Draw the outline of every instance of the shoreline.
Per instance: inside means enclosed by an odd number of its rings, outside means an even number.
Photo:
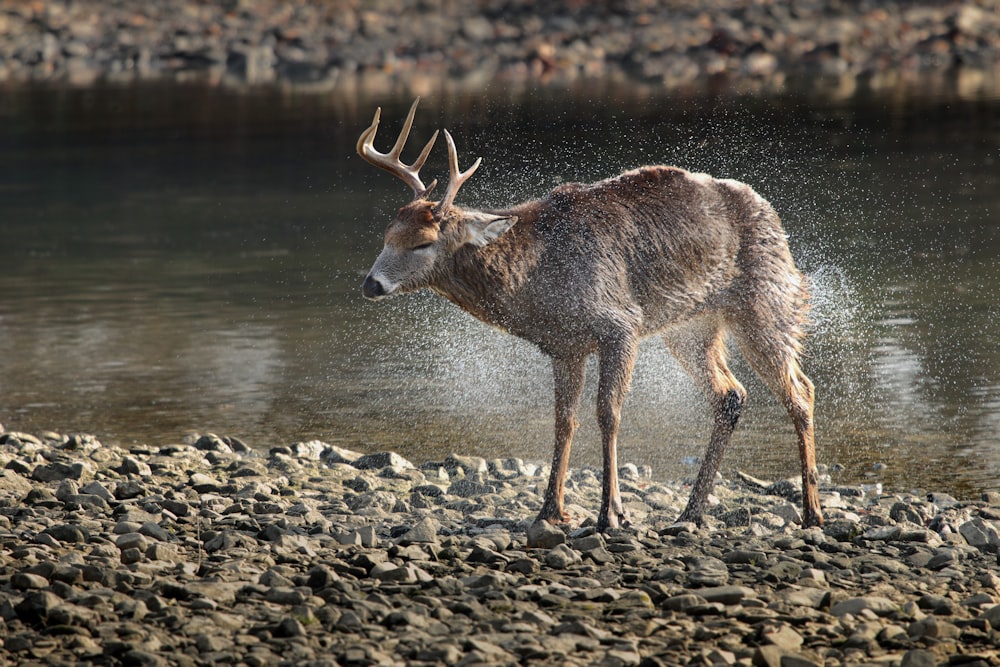
[[[601,482],[592,469],[572,469],[566,494],[574,524],[544,531],[545,548],[526,548],[526,535],[540,504],[548,468],[525,461],[457,456],[417,465],[389,451],[364,455],[313,440],[256,454],[236,439],[205,434],[192,445],[122,447],[102,445],[95,436],[0,432],[0,657],[12,665],[116,662],[136,665],[545,664],[674,665],[969,664],[1000,665],[996,628],[1000,626],[1000,492],[966,503],[936,492],[923,497],[824,485],[825,528],[801,529],[794,482],[741,479],[717,481],[705,527],[673,524],[688,496],[685,485],[654,480],[641,467],[622,465],[623,496],[635,524],[604,536],[593,531]]]
[[[939,80],[967,95],[1000,90],[1000,0],[982,0],[977,3],[890,2],[873,5],[810,0],[790,8],[775,0],[749,3],[739,0],[719,0],[606,6],[581,3],[574,9],[519,0],[456,3],[433,0],[390,2],[239,0],[217,3],[175,0],[139,7],[125,0],[33,3],[0,0],[0,84],[45,82],[84,88],[104,82],[195,81],[226,87],[276,86],[309,93],[373,86],[378,94],[442,85],[469,92],[494,84],[513,87],[609,81],[653,91],[708,87],[770,92],[794,82],[831,89],[920,90],[927,81]]]

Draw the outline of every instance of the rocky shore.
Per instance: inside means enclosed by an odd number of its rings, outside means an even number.
[[[623,80],[667,88],[727,79],[781,85],[788,77],[863,80],[872,87],[892,87],[933,73],[961,86],[995,85],[1000,57],[1000,0],[852,2],[817,0],[789,3],[778,0],[698,0],[541,3],[530,0],[377,0],[362,2],[355,0],[164,0],[139,4],[126,0],[0,0],[0,81],[38,81],[88,85],[101,81],[189,79],[241,86],[278,84],[326,90],[358,80],[385,88],[430,86],[442,81],[475,90],[491,82]]]
[[[674,525],[688,489],[651,479],[646,469],[623,465],[624,497],[636,525],[604,536],[591,528],[600,493],[599,476],[589,468],[572,471],[567,500],[580,521],[566,530],[533,524],[547,469],[524,461],[457,456],[416,465],[392,453],[362,454],[313,441],[256,453],[235,438],[206,435],[189,444],[122,448],[102,444],[91,435],[0,433],[0,663],[14,665],[513,665],[902,665],[998,665],[1000,493],[966,503],[942,494],[866,495],[864,488],[825,486],[823,497],[828,521],[823,529],[801,529],[794,482],[719,479],[706,526]]]

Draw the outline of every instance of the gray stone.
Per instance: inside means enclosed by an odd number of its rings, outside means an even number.
[[[928,561],[927,566],[929,569],[937,571],[953,566],[960,561],[960,555],[955,549],[941,549]]]
[[[560,529],[544,520],[537,520],[532,523],[527,532],[527,545],[532,548],[550,549],[566,541],[566,534]]]
[[[290,606],[301,605],[307,600],[307,594],[301,590],[288,586],[271,586],[264,595],[264,599],[274,604]]]
[[[545,561],[548,566],[557,569],[565,569],[582,562],[582,558],[580,554],[565,544],[558,544],[549,550],[545,557]]]
[[[133,456],[124,456],[119,469],[122,474],[129,475],[134,475],[142,477],[148,477],[152,476],[152,470],[148,464],[139,460]]]
[[[361,494],[348,500],[348,507],[355,512],[359,513],[363,510],[370,510],[367,515],[389,513],[393,511],[399,500],[397,496],[388,491],[379,490]]]
[[[712,557],[697,557],[688,562],[689,570],[687,576],[689,585],[697,587],[716,587],[725,585],[729,580],[729,573],[725,563],[720,559]]]
[[[841,601],[836,603],[831,606],[830,613],[835,616],[842,616],[847,614],[856,615],[864,610],[869,610],[880,616],[886,615],[898,610],[900,605],[890,599],[878,596],[866,596],[853,598]]]
[[[677,522],[668,526],[660,531],[662,535],[669,536],[676,536],[686,533],[693,534],[698,532],[698,527],[696,523],[692,522]]]
[[[816,609],[827,608],[830,604],[831,592],[827,590],[816,588],[806,587],[804,588],[791,588],[782,590],[777,593],[778,598],[794,606],[801,606]]]
[[[878,526],[869,529],[862,534],[862,538],[866,540],[877,541],[886,541],[898,539],[902,532],[902,528],[897,525],[891,525],[887,526]]]
[[[484,458],[473,456],[464,456],[452,454],[444,460],[443,465],[450,474],[454,474],[459,471],[468,476],[474,476],[478,474],[486,474],[488,471],[488,464]]]
[[[778,647],[787,653],[795,653],[800,649],[804,641],[802,636],[789,625],[785,624],[761,628],[760,637],[761,641]]]
[[[109,512],[110,508],[107,502],[101,496],[90,494],[83,494],[78,493],[74,494],[66,494],[62,500],[68,510],[81,509],[85,509],[91,512]]]
[[[802,518],[799,506],[791,503],[782,503],[771,508],[770,512],[784,520],[786,523],[800,525],[802,524]]]
[[[411,462],[404,458],[393,452],[379,452],[361,456],[352,463],[353,466],[362,470],[377,470],[388,467],[402,469],[414,469],[415,467]]]
[[[903,655],[900,663],[900,667],[937,667],[939,663],[937,656],[933,652],[922,649],[911,649]]]
[[[232,453],[233,451],[229,444],[217,435],[209,433],[201,436],[193,443],[193,448],[203,451],[210,451],[220,453]]]
[[[989,621],[991,627],[995,629],[1000,628],[1000,604],[991,607],[985,610],[980,614],[980,618]]]
[[[451,483],[448,489],[448,494],[464,498],[475,498],[496,492],[494,486],[477,482],[470,479],[457,479]]]
[[[574,620],[557,625],[551,632],[555,635],[569,634],[580,635],[594,639],[600,640],[608,638],[611,636],[609,632],[604,630],[600,630],[590,623],[582,620]]]
[[[29,493],[33,488],[32,483],[19,474],[14,470],[9,468],[10,464],[14,461],[7,463],[8,467],[0,471],[0,488],[4,489],[6,493],[16,497],[23,497]]]
[[[596,547],[582,552],[582,556],[590,560],[599,565],[604,565],[616,562],[615,556],[605,547]]]
[[[768,486],[765,492],[771,495],[776,495],[784,497],[795,502],[799,502],[801,495],[801,479],[797,478],[790,478],[777,481]]]
[[[19,618],[26,623],[32,624],[41,621],[45,621],[53,611],[62,604],[61,599],[52,592],[39,590],[30,590],[14,608]]]
[[[363,456],[362,453],[347,449],[334,445],[328,445],[323,451],[322,459],[329,464],[352,464]]]
[[[60,542],[72,544],[85,543],[90,541],[90,536],[89,531],[79,526],[71,524],[58,524],[46,528],[43,534],[49,535]]]
[[[758,647],[755,651],[752,658],[752,664],[758,667],[782,667],[783,663],[783,658],[787,657],[788,653],[778,646],[767,644]]]
[[[763,551],[753,550],[736,549],[725,553],[722,557],[723,562],[735,564],[745,564],[762,565],[767,559],[767,555]]]
[[[158,523],[151,521],[146,521],[141,524],[137,532],[147,537],[160,541],[170,541],[172,538],[170,532],[163,528]]]
[[[910,638],[915,640],[928,639],[940,640],[957,639],[961,634],[961,630],[955,625],[949,622],[942,620],[935,616],[929,616],[925,618],[911,623],[907,631]]]
[[[93,476],[92,469],[90,465],[85,462],[76,462],[72,463],[58,462],[37,466],[32,472],[33,479],[42,482],[60,481],[65,479],[80,480]]]
[[[438,541],[437,534],[439,529],[439,525],[437,521],[431,517],[425,517],[397,539],[397,542],[402,545],[417,543],[434,543]]]
[[[732,605],[739,604],[742,600],[757,597],[754,590],[745,586],[733,585],[697,589],[697,593],[708,602],[717,602],[727,605]]]
[[[141,551],[145,551],[149,544],[148,538],[140,533],[125,533],[117,537],[115,541],[116,546],[123,551],[130,548],[135,548]]]
[[[322,459],[327,452],[329,446],[324,442],[317,440],[311,440],[309,441],[295,442],[290,446],[291,454],[296,457],[315,461]]]
[[[49,581],[43,576],[36,574],[21,572],[16,572],[11,576],[10,581],[11,586],[17,590],[43,589],[49,586]]]
[[[122,655],[122,663],[127,667],[168,667],[170,664],[168,660],[154,652],[138,649],[134,649],[126,652]]]
[[[128,565],[140,562],[146,556],[143,550],[137,547],[130,547],[121,550],[121,554],[120,556],[122,563]]]
[[[189,484],[199,493],[217,493],[221,491],[222,484],[219,481],[204,473],[198,472],[194,472],[189,477]]]
[[[236,531],[229,530],[225,530],[211,538],[204,543],[204,547],[205,551],[211,553],[221,551],[229,551],[237,549],[245,549],[252,550],[256,548],[257,542],[252,538]]]
[[[115,497],[111,491],[103,484],[97,481],[91,481],[80,489],[81,492],[87,494],[99,497],[108,503],[114,501]]]
[[[960,525],[958,530],[962,536],[970,545],[983,550],[996,551],[1000,544],[1000,532],[994,524],[977,517]]]
[[[823,532],[831,538],[841,542],[849,542],[862,533],[861,525],[856,521],[843,519],[826,522],[823,527]]]
[[[901,502],[897,502],[892,505],[889,514],[891,519],[898,522],[905,521],[919,525],[923,525],[927,518],[923,513],[909,503]]]
[[[403,583],[414,583],[416,579],[407,567],[402,567],[387,561],[374,566],[368,576],[372,578],[390,582]]]
[[[694,607],[707,604],[707,600],[699,595],[692,593],[686,593],[667,598],[662,602],[662,606],[666,609],[674,611],[686,611]]]
[[[127,480],[119,482],[115,485],[114,494],[115,498],[120,501],[138,498],[147,494],[146,488],[143,483],[133,480]]]

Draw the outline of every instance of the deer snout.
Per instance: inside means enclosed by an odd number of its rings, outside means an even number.
[[[362,290],[364,297],[372,300],[376,300],[386,296],[387,292],[381,282],[369,274],[365,279],[362,286]]]

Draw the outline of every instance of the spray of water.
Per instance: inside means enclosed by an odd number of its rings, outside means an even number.
[[[505,129],[503,113],[492,114],[489,128],[462,133],[475,154],[487,156],[480,174],[463,192],[466,203],[501,207],[543,194],[563,181],[599,179],[645,163],[664,163],[747,182],[771,202],[782,217],[796,261],[812,282],[812,307],[805,367],[817,385],[817,426],[821,463],[845,463],[855,479],[891,454],[914,430],[932,430],[932,422],[948,418],[938,410],[924,410],[929,398],[944,385],[915,340],[921,323],[913,311],[911,285],[884,274],[885,261],[871,261],[880,251],[904,257],[911,242],[904,233],[874,238],[870,230],[898,213],[870,179],[858,174],[876,156],[863,130],[848,127],[850,122],[787,106],[768,110],[710,101],[667,116],[638,107],[631,113],[607,113],[583,132],[577,114],[546,113],[541,127]],[[385,377],[375,401],[378,411],[393,424],[403,424],[420,448],[464,449],[484,455],[512,453],[537,459],[547,459],[551,441],[551,375],[547,360],[528,344],[487,327],[435,298],[423,294],[398,300],[379,314],[371,337],[385,342],[378,364]],[[622,426],[622,459],[652,464],[664,475],[686,475],[704,447],[710,425],[703,400],[658,340],[642,345]],[[797,467],[793,431],[785,413],[734,352],[733,369],[751,393],[751,402],[726,461],[730,465],[774,477],[793,474]],[[584,398],[584,422],[575,446],[575,462],[586,464],[598,461],[597,433],[592,414],[595,368],[590,364]],[[986,396],[995,383],[983,383]],[[787,114],[801,116],[788,123]]]

